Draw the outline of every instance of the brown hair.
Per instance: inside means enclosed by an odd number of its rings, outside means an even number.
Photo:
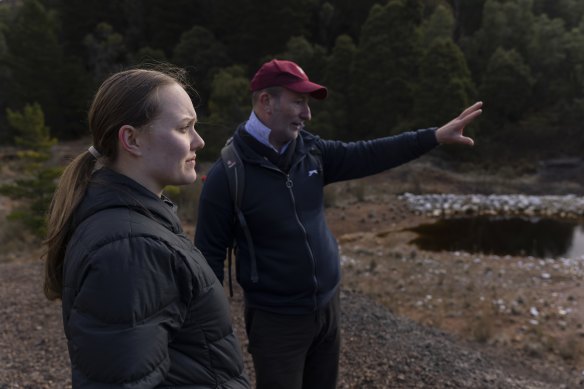
[[[118,131],[123,125],[130,125],[139,128],[151,122],[159,112],[159,101],[156,93],[162,86],[178,84],[186,89],[185,71],[167,66],[163,69],[133,69],[119,72],[112,75],[103,82],[96,93],[88,113],[89,128],[92,134],[94,147],[101,155],[98,159],[105,165],[113,162],[117,159]],[[48,233],[45,241],[46,251],[44,290],[45,296],[50,300],[61,298],[63,283],[63,265],[66,247],[73,232],[71,222],[73,212],[82,200],[92,174],[96,166],[96,159],[90,152],[86,151],[77,156],[64,170],[54,194],[48,215]]]

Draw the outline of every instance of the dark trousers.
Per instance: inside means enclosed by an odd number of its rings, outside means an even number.
[[[335,389],[337,382],[340,347],[340,330],[339,325],[340,319],[339,294],[337,294],[329,304],[313,313],[301,315],[282,315],[251,308],[245,310],[246,329],[249,342],[248,351],[252,354],[256,376],[256,389]]]

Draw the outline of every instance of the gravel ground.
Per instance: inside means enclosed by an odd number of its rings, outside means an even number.
[[[458,340],[447,334],[434,329],[423,327],[410,320],[398,317],[365,296],[348,291],[342,291],[343,339],[339,388],[547,388],[551,389],[580,387],[584,382],[578,374],[564,371],[559,367],[542,365],[543,360],[531,360],[505,352],[483,348]],[[70,388],[69,364],[61,320],[60,304],[46,301],[41,293],[42,264],[38,261],[0,263],[0,388]],[[245,339],[242,335],[241,295],[237,292],[231,301],[235,324],[245,348]],[[246,353],[246,364],[253,380],[253,369]]]

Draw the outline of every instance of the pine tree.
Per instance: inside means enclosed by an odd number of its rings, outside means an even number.
[[[229,137],[233,134],[238,124],[247,119],[250,111],[250,105],[249,82],[245,74],[245,69],[241,66],[236,65],[229,67],[220,69],[213,78],[209,103],[210,116],[199,124],[200,133],[206,143],[205,147],[202,152],[205,159],[214,160],[219,156],[221,148]]]
[[[413,127],[418,127],[443,124],[459,114],[461,110],[470,104],[476,93],[464,56],[458,46],[449,38],[439,38],[434,40],[421,60],[418,90],[415,96],[414,116],[416,121]]]
[[[126,61],[125,56],[126,50],[124,44],[122,35],[114,31],[113,27],[107,23],[103,22],[96,26],[95,31],[85,37],[84,42],[88,52],[88,63],[93,72],[93,77],[96,82],[100,82],[113,73],[122,69]]]
[[[351,115],[356,119],[354,125],[358,127],[360,136],[375,137],[390,134],[400,122],[409,116],[413,103],[413,93],[416,81],[421,50],[421,40],[418,26],[421,18],[420,2],[411,0],[392,0],[384,6],[374,5],[366,22],[363,26],[355,60],[352,92],[354,100]]]
[[[480,87],[479,93],[481,97],[485,102],[485,106],[490,108],[486,111],[485,117],[496,125],[500,125],[508,121],[517,121],[523,116],[529,107],[532,100],[532,93],[533,79],[530,68],[525,62],[522,56],[516,50],[506,50],[499,48],[492,56],[488,62],[483,82]]]
[[[215,38],[214,34],[206,28],[199,26],[194,26],[189,30],[182,34],[180,40],[173,50],[172,61],[176,65],[184,67],[189,70],[189,75],[200,95],[203,106],[199,107],[204,115],[208,109],[207,104],[211,90],[211,84],[215,73],[221,68],[228,65],[230,61],[227,55],[227,51],[225,46]]]
[[[498,48],[517,51],[523,58],[527,57],[528,46],[533,34],[534,15],[532,9],[532,0],[513,0],[509,1],[491,0],[486,0],[484,7],[481,28],[473,36],[462,40],[461,43],[471,70],[476,80],[481,80],[487,63],[486,58],[490,58]]]
[[[328,97],[324,102],[321,112],[313,120],[314,123],[313,128],[323,137],[328,137],[334,139],[350,140],[357,139],[359,135],[354,133],[351,116],[349,115],[352,99],[350,92],[354,59],[357,51],[357,47],[351,37],[347,35],[341,35],[337,39],[331,54],[328,59],[325,71],[324,84],[328,90]]]
[[[433,40],[439,38],[452,39],[454,35],[455,21],[452,12],[446,7],[442,5],[439,5],[428,19],[423,22],[420,28],[421,28],[422,39],[424,47],[429,47]]]
[[[8,51],[6,63],[10,73],[9,92],[6,105],[13,109],[21,109],[27,104],[35,102],[41,105],[48,124],[59,138],[78,136],[85,127],[81,125],[87,106],[87,96],[90,90],[88,77],[77,58],[66,57],[58,40],[58,25],[56,15],[43,7],[38,0],[25,0],[21,7],[17,8],[16,14],[6,30],[6,40]]]
[[[18,154],[20,165],[19,178],[12,183],[0,185],[0,193],[18,201],[20,205],[8,215],[8,219],[21,221],[27,229],[35,235],[41,237],[45,232],[45,217],[56,185],[56,181],[60,173],[60,169],[46,166],[46,161],[51,157],[51,147],[56,144],[56,139],[51,138],[49,128],[45,126],[44,115],[41,106],[36,104],[26,105],[22,112],[7,110],[8,121],[18,134],[15,139],[15,143],[21,148]]]

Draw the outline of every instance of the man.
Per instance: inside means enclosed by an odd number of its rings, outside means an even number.
[[[481,103],[476,103],[446,125],[374,140],[349,143],[324,140],[305,131],[304,126],[311,118],[309,98],[324,99],[328,93],[325,87],[312,82],[298,65],[289,61],[273,60],[263,64],[251,81],[253,109],[249,119],[238,127],[233,137],[233,143],[243,163],[245,175],[243,198],[240,208],[245,217],[253,243],[249,244],[240,225],[235,223],[235,206],[230,194],[226,169],[219,160],[210,170],[200,197],[198,224],[195,241],[220,280],[224,279],[224,264],[226,249],[235,237],[238,248],[236,262],[237,279],[245,294],[245,319],[249,345],[255,368],[257,388],[324,389],[336,387],[340,344],[339,305],[340,264],[337,243],[326,224],[323,203],[323,186],[329,183],[358,178],[378,173],[416,158],[443,143],[473,145],[473,140],[463,135],[463,128],[481,113]]]

